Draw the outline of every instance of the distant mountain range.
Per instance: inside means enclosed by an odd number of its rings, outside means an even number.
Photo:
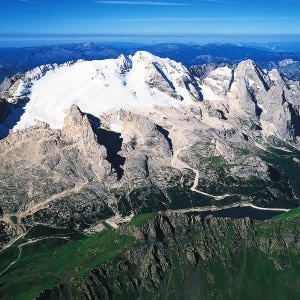
[[[277,48],[283,49],[270,45],[270,49],[259,46],[244,46],[232,44],[218,44],[196,45],[168,43],[148,45],[124,43],[96,44],[92,43],[72,44],[36,47],[14,48],[0,48],[0,82],[6,76],[10,77],[19,72],[23,73],[39,65],[56,63],[60,64],[68,61],[80,59],[90,60],[97,59],[115,58],[122,54],[128,55],[133,54],[139,50],[145,50],[161,57],[166,57],[183,63],[188,66],[212,63],[217,64],[223,63],[230,64],[234,64],[246,59],[252,59],[262,68],[268,69],[277,68],[286,76],[290,79],[300,79],[300,74],[296,71],[299,67],[300,55],[300,50],[296,48],[299,52],[278,52]],[[281,62],[287,59],[294,62],[283,66]],[[272,50],[272,47],[277,50]]]

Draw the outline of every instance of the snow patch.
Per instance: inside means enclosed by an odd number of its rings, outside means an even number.
[[[292,59],[285,59],[283,60],[278,62],[278,65],[282,67],[283,67],[293,64],[297,63],[299,61],[296,61]]]
[[[123,129],[123,127],[121,125],[113,123],[111,123],[110,126],[111,131],[118,132],[116,133],[121,133]]]
[[[204,79],[203,84],[201,86],[203,97],[206,100],[221,100],[226,95],[230,88],[230,84],[232,79],[232,71],[233,70],[226,66],[225,67],[221,67],[214,70]]]

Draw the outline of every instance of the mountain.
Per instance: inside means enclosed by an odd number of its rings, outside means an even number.
[[[130,250],[126,252],[118,258],[110,260],[91,270],[81,279],[71,282],[66,282],[53,289],[49,289],[40,294],[37,299],[54,299],[58,297],[62,299],[69,299],[77,297],[84,299],[177,299],[246,299],[262,298],[269,299],[298,299],[300,289],[294,288],[300,285],[299,266],[300,252],[298,236],[299,232],[299,215],[291,218],[259,222],[248,219],[234,220],[210,217],[204,218],[196,214],[188,215],[180,213],[162,213],[149,219],[145,222],[135,219],[126,227],[122,227],[120,233],[135,237],[139,242]]]
[[[98,61],[79,60],[61,64],[47,64],[5,80],[0,87],[1,106],[0,175],[0,243],[2,250],[0,277],[3,273],[9,280],[0,282],[0,295],[13,291],[11,285],[17,277],[18,264],[27,269],[32,262],[35,266],[21,289],[23,299],[31,284],[37,287],[25,297],[31,298],[45,290],[39,298],[66,297],[74,292],[73,279],[82,278],[74,284],[87,299],[112,299],[111,293],[119,295],[126,291],[133,297],[149,295],[163,285],[172,287],[185,276],[192,276],[191,267],[198,275],[203,265],[212,268],[208,277],[196,277],[204,283],[193,294],[218,297],[207,284],[220,283],[217,270],[223,266],[227,257],[229,271],[226,284],[231,282],[236,289],[223,291],[226,297],[239,290],[236,272],[242,272],[242,257],[250,261],[256,252],[263,262],[272,259],[261,274],[276,274],[273,284],[281,276],[276,270],[285,269],[287,260],[296,261],[298,257],[297,224],[287,221],[283,231],[289,233],[287,239],[281,238],[280,221],[255,224],[249,219],[234,221],[202,217],[192,217],[198,210],[219,209],[231,207],[258,206],[266,209],[279,208],[286,210],[300,206],[300,183],[298,174],[300,170],[300,82],[285,79],[277,70],[262,70],[253,60],[244,60],[234,66],[223,65],[207,70],[207,75],[200,77],[181,63],[143,51],[139,51],[132,55]],[[131,230],[121,223],[145,224],[160,211],[154,222],[140,231]],[[48,269],[39,273],[36,263],[42,253]],[[66,278],[63,289],[47,290],[61,283],[57,278]],[[275,254],[283,252],[286,247],[291,250],[280,258]],[[147,275],[144,279],[136,270],[141,267]],[[179,264],[188,269],[176,275]],[[275,227],[278,236],[268,238]],[[195,246],[190,240],[199,238],[199,245]],[[221,244],[224,248],[225,257],[221,258]],[[283,281],[283,289],[288,290],[287,281]],[[120,276],[119,285],[111,282]],[[124,273],[128,268],[131,272],[128,278]],[[178,216],[178,227],[175,213],[184,213]],[[94,236],[82,234],[100,232]],[[163,213],[170,210],[172,217]],[[126,256],[118,261],[120,253]],[[216,252],[220,257],[214,261]],[[199,234],[199,225],[204,229]],[[232,253],[232,244],[237,245]],[[227,238],[225,232],[231,232]]]
[[[25,235],[19,245],[23,251],[22,259],[0,278],[0,294],[2,299],[162,299],[213,299],[217,298],[254,299],[299,299],[299,293],[299,230],[299,208],[272,220],[258,221],[249,218],[241,219],[203,217],[197,213],[172,212],[145,214],[134,217],[128,224],[123,224],[116,230],[109,228],[97,234],[87,236],[71,231],[37,226]],[[17,245],[0,253],[2,269],[10,261],[14,261],[18,256]]]

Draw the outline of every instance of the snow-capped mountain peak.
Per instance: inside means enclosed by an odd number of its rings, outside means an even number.
[[[78,105],[82,110],[96,115],[114,109],[123,108],[141,110],[151,110],[155,105],[177,107],[182,103],[191,103],[199,99],[199,86],[187,68],[180,63],[167,59],[160,58],[144,51],[138,51],[135,55],[127,57],[121,54],[117,59],[86,61],[81,60],[61,65],[47,65],[36,68],[26,73],[16,98],[28,93],[29,101],[25,108],[25,112],[15,127],[15,129],[25,128],[34,124],[36,119],[49,123],[52,128],[59,128],[63,127],[64,111],[74,104]]]

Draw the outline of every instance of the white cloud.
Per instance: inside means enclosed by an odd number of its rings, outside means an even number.
[[[123,22],[127,23],[136,22],[201,22],[224,21],[259,21],[282,20],[295,20],[298,18],[286,17],[259,17],[252,16],[248,17],[166,17],[144,18],[118,19],[71,19],[57,20],[57,22],[64,23],[82,22],[85,23],[108,23]]]
[[[29,0],[19,0],[22,2],[30,4],[34,4],[35,3]]]
[[[184,6],[191,5],[186,3],[167,2],[148,1],[95,1],[95,3],[105,4],[114,5],[139,5],[158,6]]]
[[[181,22],[190,21],[224,21],[245,20],[291,20],[296,18],[282,17],[171,17],[169,18],[152,18],[132,19],[133,20],[129,19],[127,21],[155,21],[183,21]]]

